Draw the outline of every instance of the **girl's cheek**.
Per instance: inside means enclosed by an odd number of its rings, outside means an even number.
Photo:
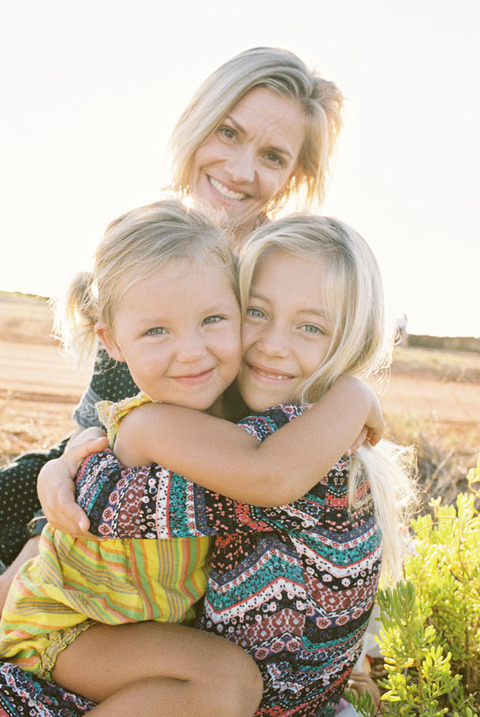
[[[259,336],[261,332],[257,330],[248,323],[244,323],[242,326],[241,335],[241,341],[242,355],[254,344],[258,341]]]

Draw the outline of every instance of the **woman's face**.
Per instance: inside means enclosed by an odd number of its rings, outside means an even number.
[[[245,234],[252,230],[269,201],[283,190],[296,170],[299,156],[305,137],[305,117],[300,103],[294,99],[278,95],[264,87],[258,87],[246,94],[224,119],[219,128],[199,147],[193,158],[189,181],[190,195],[198,202],[216,211],[224,210],[228,223],[239,228],[241,234]]]
[[[298,402],[306,381],[324,362],[331,345],[331,327],[327,317],[323,292],[323,262],[319,259],[309,259],[276,250],[261,258],[255,270],[247,306],[242,325],[242,347],[243,357],[238,380],[238,386],[243,399],[250,409],[260,411],[280,403]]]

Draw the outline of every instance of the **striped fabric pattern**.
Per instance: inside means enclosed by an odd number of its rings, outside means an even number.
[[[40,546],[40,556],[25,565],[14,580],[2,617],[0,636],[0,655],[4,658],[16,657],[24,669],[36,671],[40,654],[47,648],[52,632],[70,628],[88,619],[111,625],[148,620],[167,622],[182,622],[192,619],[195,614],[195,603],[204,595],[207,583],[207,559],[210,542],[208,538],[153,541],[111,539],[99,542],[75,539],[47,525],[42,535]]]
[[[41,536],[39,556],[24,565],[11,587],[0,625],[0,658],[15,658],[23,669],[35,672],[41,669],[41,656],[55,637],[53,633],[71,629],[89,620],[111,625],[150,620],[180,623],[192,620],[195,616],[195,605],[204,594],[207,586],[208,559],[211,542],[208,537],[181,537],[166,541],[134,539],[142,537],[134,519],[131,526],[134,538],[97,541],[76,539],[47,525]],[[101,410],[110,429],[109,434],[113,442],[120,419],[133,407],[151,399],[142,395],[122,402],[120,406],[104,403]],[[95,484],[93,473],[84,477],[93,494],[98,497],[101,486]],[[131,491],[127,497],[133,505],[141,490]]]

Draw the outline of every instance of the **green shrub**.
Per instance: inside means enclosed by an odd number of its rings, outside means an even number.
[[[382,697],[382,714],[406,717],[448,715],[452,717],[478,717],[480,706],[480,516],[474,500],[480,498],[480,458],[476,468],[468,473],[469,492],[459,494],[455,505],[442,505],[440,498],[431,501],[432,515],[424,515],[411,522],[414,533],[414,551],[405,561],[405,580],[394,587],[378,591],[378,601],[381,611],[380,649],[384,658],[385,678],[379,680],[379,685],[384,691]],[[352,699],[361,715],[371,715],[375,712],[360,700]]]

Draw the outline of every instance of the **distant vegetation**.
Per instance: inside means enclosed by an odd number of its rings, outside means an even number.
[[[421,347],[447,350],[452,351],[471,351],[480,353],[480,338],[468,337],[441,337],[425,335],[409,335],[409,345]]]

